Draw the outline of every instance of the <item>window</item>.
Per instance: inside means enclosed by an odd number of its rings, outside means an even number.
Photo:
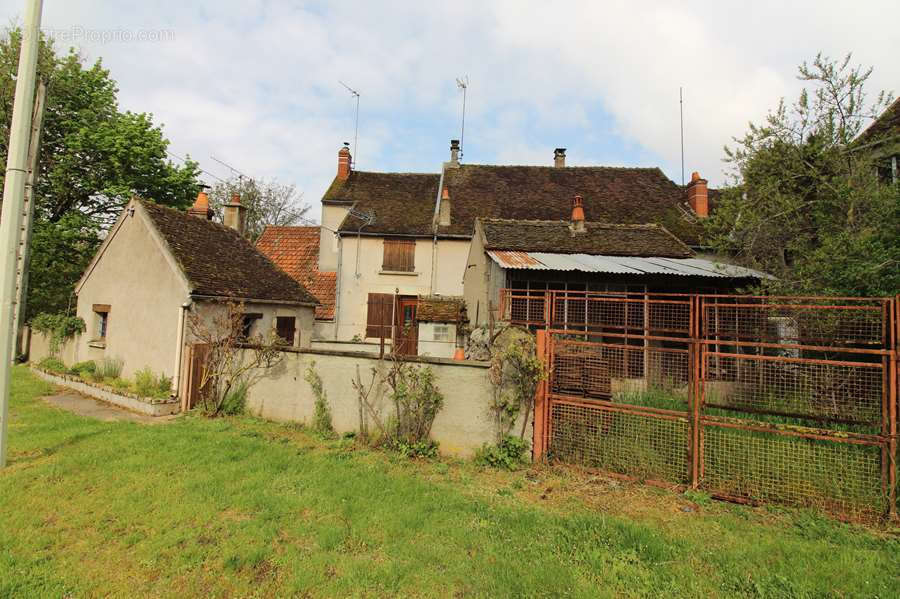
[[[296,327],[295,326],[295,317],[288,317],[278,316],[276,319],[276,334],[281,341],[283,345],[293,346]]]
[[[433,341],[440,342],[450,342],[451,338],[450,325],[444,324],[435,324],[433,330]]]
[[[385,271],[410,272],[414,272],[415,240],[391,239],[385,239],[384,244],[382,269]]]
[[[380,338],[382,335],[390,340],[392,331],[393,307],[394,296],[392,294],[368,293],[366,337]]]
[[[95,315],[95,338],[98,340],[105,340],[108,328],[108,317],[110,309],[110,306],[105,304],[94,304],[92,308]]]
[[[252,336],[253,326],[254,322],[262,318],[262,314],[258,313],[247,313],[242,316],[240,338],[243,340],[247,340]]]

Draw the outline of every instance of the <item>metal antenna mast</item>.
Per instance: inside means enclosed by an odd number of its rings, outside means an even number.
[[[461,89],[463,93],[462,120],[461,126],[460,145],[460,157],[464,156],[464,138],[465,118],[466,106],[467,88],[470,80],[467,75],[462,78],[456,78],[456,83],[459,89]]]
[[[683,88],[679,86],[679,97],[680,119],[681,152],[681,183],[683,187],[685,183],[684,180],[684,143],[683,120]]]
[[[355,114],[355,127],[353,151],[351,154],[351,163],[355,168],[358,157],[358,135],[359,113],[359,109],[360,93],[353,89],[343,82],[339,80],[339,83],[349,91],[356,101]]]

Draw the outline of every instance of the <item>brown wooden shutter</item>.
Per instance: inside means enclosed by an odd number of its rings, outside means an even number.
[[[382,268],[387,271],[414,272],[415,240],[397,239],[385,239],[384,243],[383,264]]]
[[[367,316],[366,337],[380,338],[383,330],[384,338],[390,338],[391,334],[391,320],[393,312],[393,294],[369,293],[368,298]]]

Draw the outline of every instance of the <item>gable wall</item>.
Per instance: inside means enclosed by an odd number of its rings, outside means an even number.
[[[123,376],[130,377],[137,371],[147,366],[157,373],[163,372],[168,376],[174,376],[177,327],[180,307],[187,299],[188,290],[179,274],[172,268],[160,246],[152,236],[148,223],[140,213],[139,206],[133,216],[126,216],[91,272],[86,278],[78,296],[77,313],[87,324],[87,332],[79,337],[76,352],[76,360],[100,359],[104,356],[124,360]],[[94,304],[107,304],[111,305],[105,348],[92,347],[91,341],[96,338],[97,317],[92,308]]]

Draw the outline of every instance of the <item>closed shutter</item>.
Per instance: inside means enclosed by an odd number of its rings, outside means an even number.
[[[413,272],[415,268],[414,262],[415,250],[415,240],[397,239],[384,239],[383,266],[383,270],[388,271]]]
[[[279,339],[289,346],[293,345],[295,333],[295,317],[282,317],[280,316],[276,318],[276,333]]]
[[[391,323],[393,312],[393,294],[369,293],[368,298],[367,316],[366,337],[380,338],[382,333],[386,339],[391,337]]]

